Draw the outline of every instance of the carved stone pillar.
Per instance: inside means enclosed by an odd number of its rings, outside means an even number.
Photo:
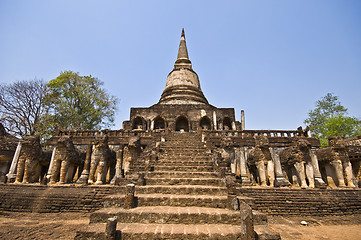
[[[236,130],[236,125],[234,121],[232,121],[232,130],[236,131],[234,130]]]
[[[213,122],[214,130],[217,130],[217,124],[216,113],[217,112],[213,111]]]
[[[66,177],[70,163],[69,164],[69,160],[64,160],[61,162],[60,171],[59,184],[63,184],[66,183]]]
[[[254,240],[255,238],[254,226],[253,221],[253,216],[252,209],[249,205],[244,202],[241,202],[240,205],[241,225],[241,239],[248,240]]]
[[[267,162],[267,174],[269,182],[271,187],[274,187],[275,174],[274,171],[274,162],[270,160],[270,161]]]
[[[244,110],[241,110],[241,129],[242,131],[245,130],[245,119]]]
[[[335,172],[335,171],[331,166],[331,164],[327,163],[326,165],[325,163],[325,167],[327,182],[328,186],[332,188],[336,188],[336,184],[334,180],[334,176],[336,180],[337,178]]]
[[[88,147],[86,154],[85,162],[84,164],[84,168],[79,179],[78,179],[76,183],[81,184],[88,184],[89,176],[90,163],[91,159],[92,148],[92,144],[89,144]]]
[[[274,163],[275,175],[275,184],[274,184],[276,187],[289,186],[290,184],[286,179],[283,174],[280,160],[279,151],[278,152],[276,148],[270,147],[270,150],[272,158]]]
[[[125,177],[126,176],[130,170],[131,156],[129,149],[126,145],[123,150],[123,155],[122,168],[124,172]]]
[[[56,145],[53,149],[50,162],[47,174],[46,176],[47,182],[49,182],[51,178],[54,164],[54,161],[56,153],[57,148]]]
[[[241,151],[240,153],[240,148],[235,148],[235,159],[236,171],[235,173],[236,177],[240,178],[241,176],[241,172],[240,167],[241,169],[240,161],[240,157]]]
[[[107,219],[107,220],[105,232],[105,240],[113,240],[117,239],[117,234],[116,230],[117,222],[117,216],[114,217],[110,218]]]
[[[347,182],[347,186],[350,187],[355,187],[353,180],[354,180],[352,168],[350,161],[346,161],[348,162],[344,162],[343,165],[345,176]]]
[[[315,181],[315,187],[322,188],[326,188],[326,184],[323,180],[320,172],[319,167],[317,156],[315,153],[315,149],[310,149],[310,155],[313,169]]]
[[[111,181],[111,184],[116,185],[118,185],[120,180],[123,176],[122,175],[122,171],[123,153],[123,147],[124,146],[120,145],[119,149],[116,154],[116,162],[115,175]]]
[[[342,161],[340,160],[336,160],[331,162],[330,161],[331,167],[332,165],[335,171],[335,174],[338,181],[338,187],[346,187],[346,185],[344,179],[343,168]]]
[[[236,166],[235,151],[235,147],[232,152],[229,153],[230,160],[231,164],[231,173],[235,175],[236,173]]]
[[[106,169],[105,162],[103,158],[101,158],[98,164],[96,172],[96,180],[95,184],[98,185],[103,184],[104,178],[104,173]]]
[[[124,198],[124,206],[122,206],[126,209],[129,209],[135,207],[135,195],[134,197],[135,189],[135,185],[133,184],[128,184],[126,188],[126,194]]]
[[[308,178],[309,186],[310,188],[314,188],[315,187],[314,178],[314,170],[312,164],[309,162],[307,162],[305,166],[306,174],[307,180]]]
[[[15,181],[16,177],[16,171],[19,158],[22,146],[22,141],[19,141],[14,155],[13,158],[8,174],[6,175],[7,177],[7,181],[11,183]]]
[[[307,186],[305,174],[304,163],[302,162],[296,162],[295,161],[294,166],[296,170],[296,173],[300,183],[302,189],[303,188],[307,188]]]
[[[259,161],[255,163],[257,170],[259,174],[259,183],[262,187],[266,187],[267,185],[267,181],[266,177],[265,166],[263,161]]]
[[[245,148],[240,148],[239,154],[240,170],[240,176],[242,185],[251,185],[251,182],[249,178],[248,179],[247,171],[246,156],[246,152]]]

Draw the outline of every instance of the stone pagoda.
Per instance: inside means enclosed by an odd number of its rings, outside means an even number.
[[[128,130],[149,130],[166,129],[178,131],[195,131],[199,129],[212,130],[241,130],[242,126],[239,122],[235,120],[235,113],[233,108],[218,108],[209,104],[201,89],[200,82],[197,73],[193,70],[191,61],[190,61],[186,44],[184,29],[183,28],[179,45],[178,56],[173,69],[168,75],[165,88],[158,103],[148,108],[131,108],[130,115],[130,121],[123,121],[123,129]]]

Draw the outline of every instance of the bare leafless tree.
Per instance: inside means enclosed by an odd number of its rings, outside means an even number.
[[[0,84],[0,121],[8,132],[17,136],[32,135],[37,134],[37,133],[42,116],[46,113],[46,108],[44,105],[44,96],[45,96],[47,87],[44,80],[36,80],[24,81],[20,81],[9,84]]]

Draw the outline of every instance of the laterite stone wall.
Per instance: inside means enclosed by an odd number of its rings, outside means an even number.
[[[271,188],[267,189],[263,188],[238,188],[238,195],[253,198],[253,209],[272,215],[292,215],[315,216],[338,215],[344,215],[361,214],[361,189],[307,189]]]
[[[28,185],[2,184],[0,187],[0,211],[27,212],[91,212],[103,207],[103,200],[104,196],[114,193],[123,193],[123,187],[102,186],[98,187],[88,186],[64,185],[60,186],[54,186]]]

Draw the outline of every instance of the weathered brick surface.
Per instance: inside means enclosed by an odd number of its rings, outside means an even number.
[[[237,193],[241,195],[253,198],[253,208],[255,210],[267,213],[271,215],[303,215],[314,216],[337,215],[344,215],[361,214],[361,189],[292,189],[286,188],[282,189],[276,188],[238,188]]]
[[[0,186],[0,211],[27,212],[91,212],[103,207],[103,200],[104,196],[117,192],[124,192],[122,187],[103,186],[101,187],[80,186],[72,185],[44,186],[32,184],[26,185],[4,184]]]

